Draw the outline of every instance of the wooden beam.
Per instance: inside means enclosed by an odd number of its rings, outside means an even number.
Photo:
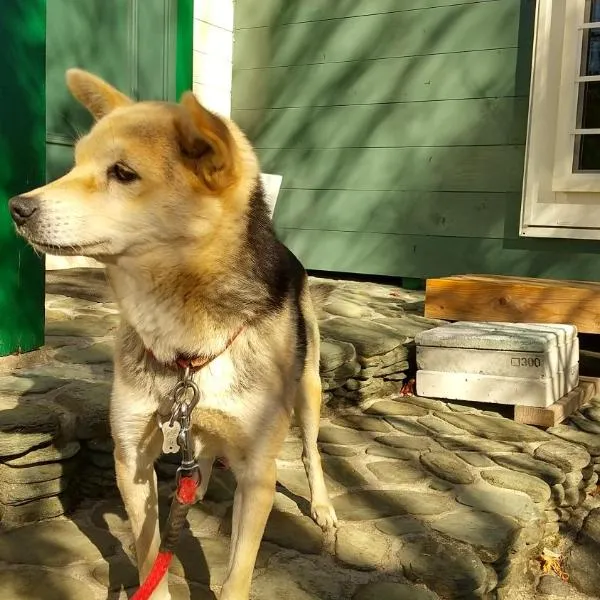
[[[529,278],[477,275],[461,275],[427,280],[426,291],[425,317],[449,320],[551,323],[568,323],[576,325],[579,331],[585,333],[600,333],[600,283],[573,281],[563,281]]]
[[[571,415],[593,397],[600,392],[600,379],[596,378],[580,377],[580,383],[575,389],[553,404],[547,407],[515,406],[514,420],[519,423],[538,426],[546,428],[556,426]]]

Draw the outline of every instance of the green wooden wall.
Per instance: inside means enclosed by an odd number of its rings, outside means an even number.
[[[514,274],[560,278],[600,279],[600,245],[584,241],[523,239],[518,236],[535,4],[534,0],[276,0],[236,0],[232,115],[258,148],[264,172],[282,173],[284,180],[274,220],[281,237],[312,270],[422,278],[468,272]]]
[[[47,110],[48,178],[53,179],[67,172],[72,163],[74,141],[91,126],[91,117],[72,97],[65,84],[65,70],[75,66],[87,69],[103,77],[134,98],[150,100],[177,100],[182,92],[192,88],[193,29],[193,0],[81,0],[48,0],[47,27]]]
[[[41,346],[44,340],[44,261],[17,235],[8,210],[8,199],[43,184],[45,156],[45,87],[44,82],[45,60],[45,0],[28,0],[24,2],[0,2],[0,38],[3,44],[0,57],[0,355],[29,351]]]

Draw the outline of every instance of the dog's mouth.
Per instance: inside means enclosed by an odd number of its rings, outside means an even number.
[[[38,250],[46,254],[65,256],[89,256],[106,254],[109,244],[108,240],[103,240],[94,242],[86,243],[58,244],[50,244],[32,240],[28,240],[30,244]]]

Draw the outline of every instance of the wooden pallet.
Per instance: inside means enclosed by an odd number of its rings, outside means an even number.
[[[600,283],[572,281],[562,281],[528,278],[479,275],[461,275],[427,280],[426,289],[425,316],[452,321],[485,321],[551,323],[568,323],[576,325],[581,333],[600,333]]]
[[[515,406],[514,416],[514,420],[519,423],[534,425],[546,428],[555,426],[567,418],[596,395],[600,392],[600,378],[580,377],[579,385],[575,389],[553,404],[547,407]]]

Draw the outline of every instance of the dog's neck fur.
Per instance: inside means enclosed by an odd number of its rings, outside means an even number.
[[[119,265],[108,267],[108,277],[120,307],[122,317],[136,332],[145,347],[153,352],[160,362],[171,362],[181,355],[192,356],[219,354],[234,333],[253,317],[251,307],[243,306],[243,290],[234,290],[225,275],[208,277],[194,270],[194,264],[172,265],[166,268],[164,263],[138,265],[136,261],[122,260]]]
[[[238,234],[238,240],[220,241],[219,248],[203,247],[199,244],[164,250],[154,256],[123,257],[107,267],[108,278],[120,308],[122,317],[136,332],[142,343],[160,362],[171,362],[179,356],[218,355],[240,328],[249,326],[275,306],[280,269],[279,243],[276,238],[267,212],[262,187],[258,185],[252,197],[246,225]],[[214,251],[219,251],[219,261],[214,260]],[[206,271],[205,264],[213,264],[212,270]]]

